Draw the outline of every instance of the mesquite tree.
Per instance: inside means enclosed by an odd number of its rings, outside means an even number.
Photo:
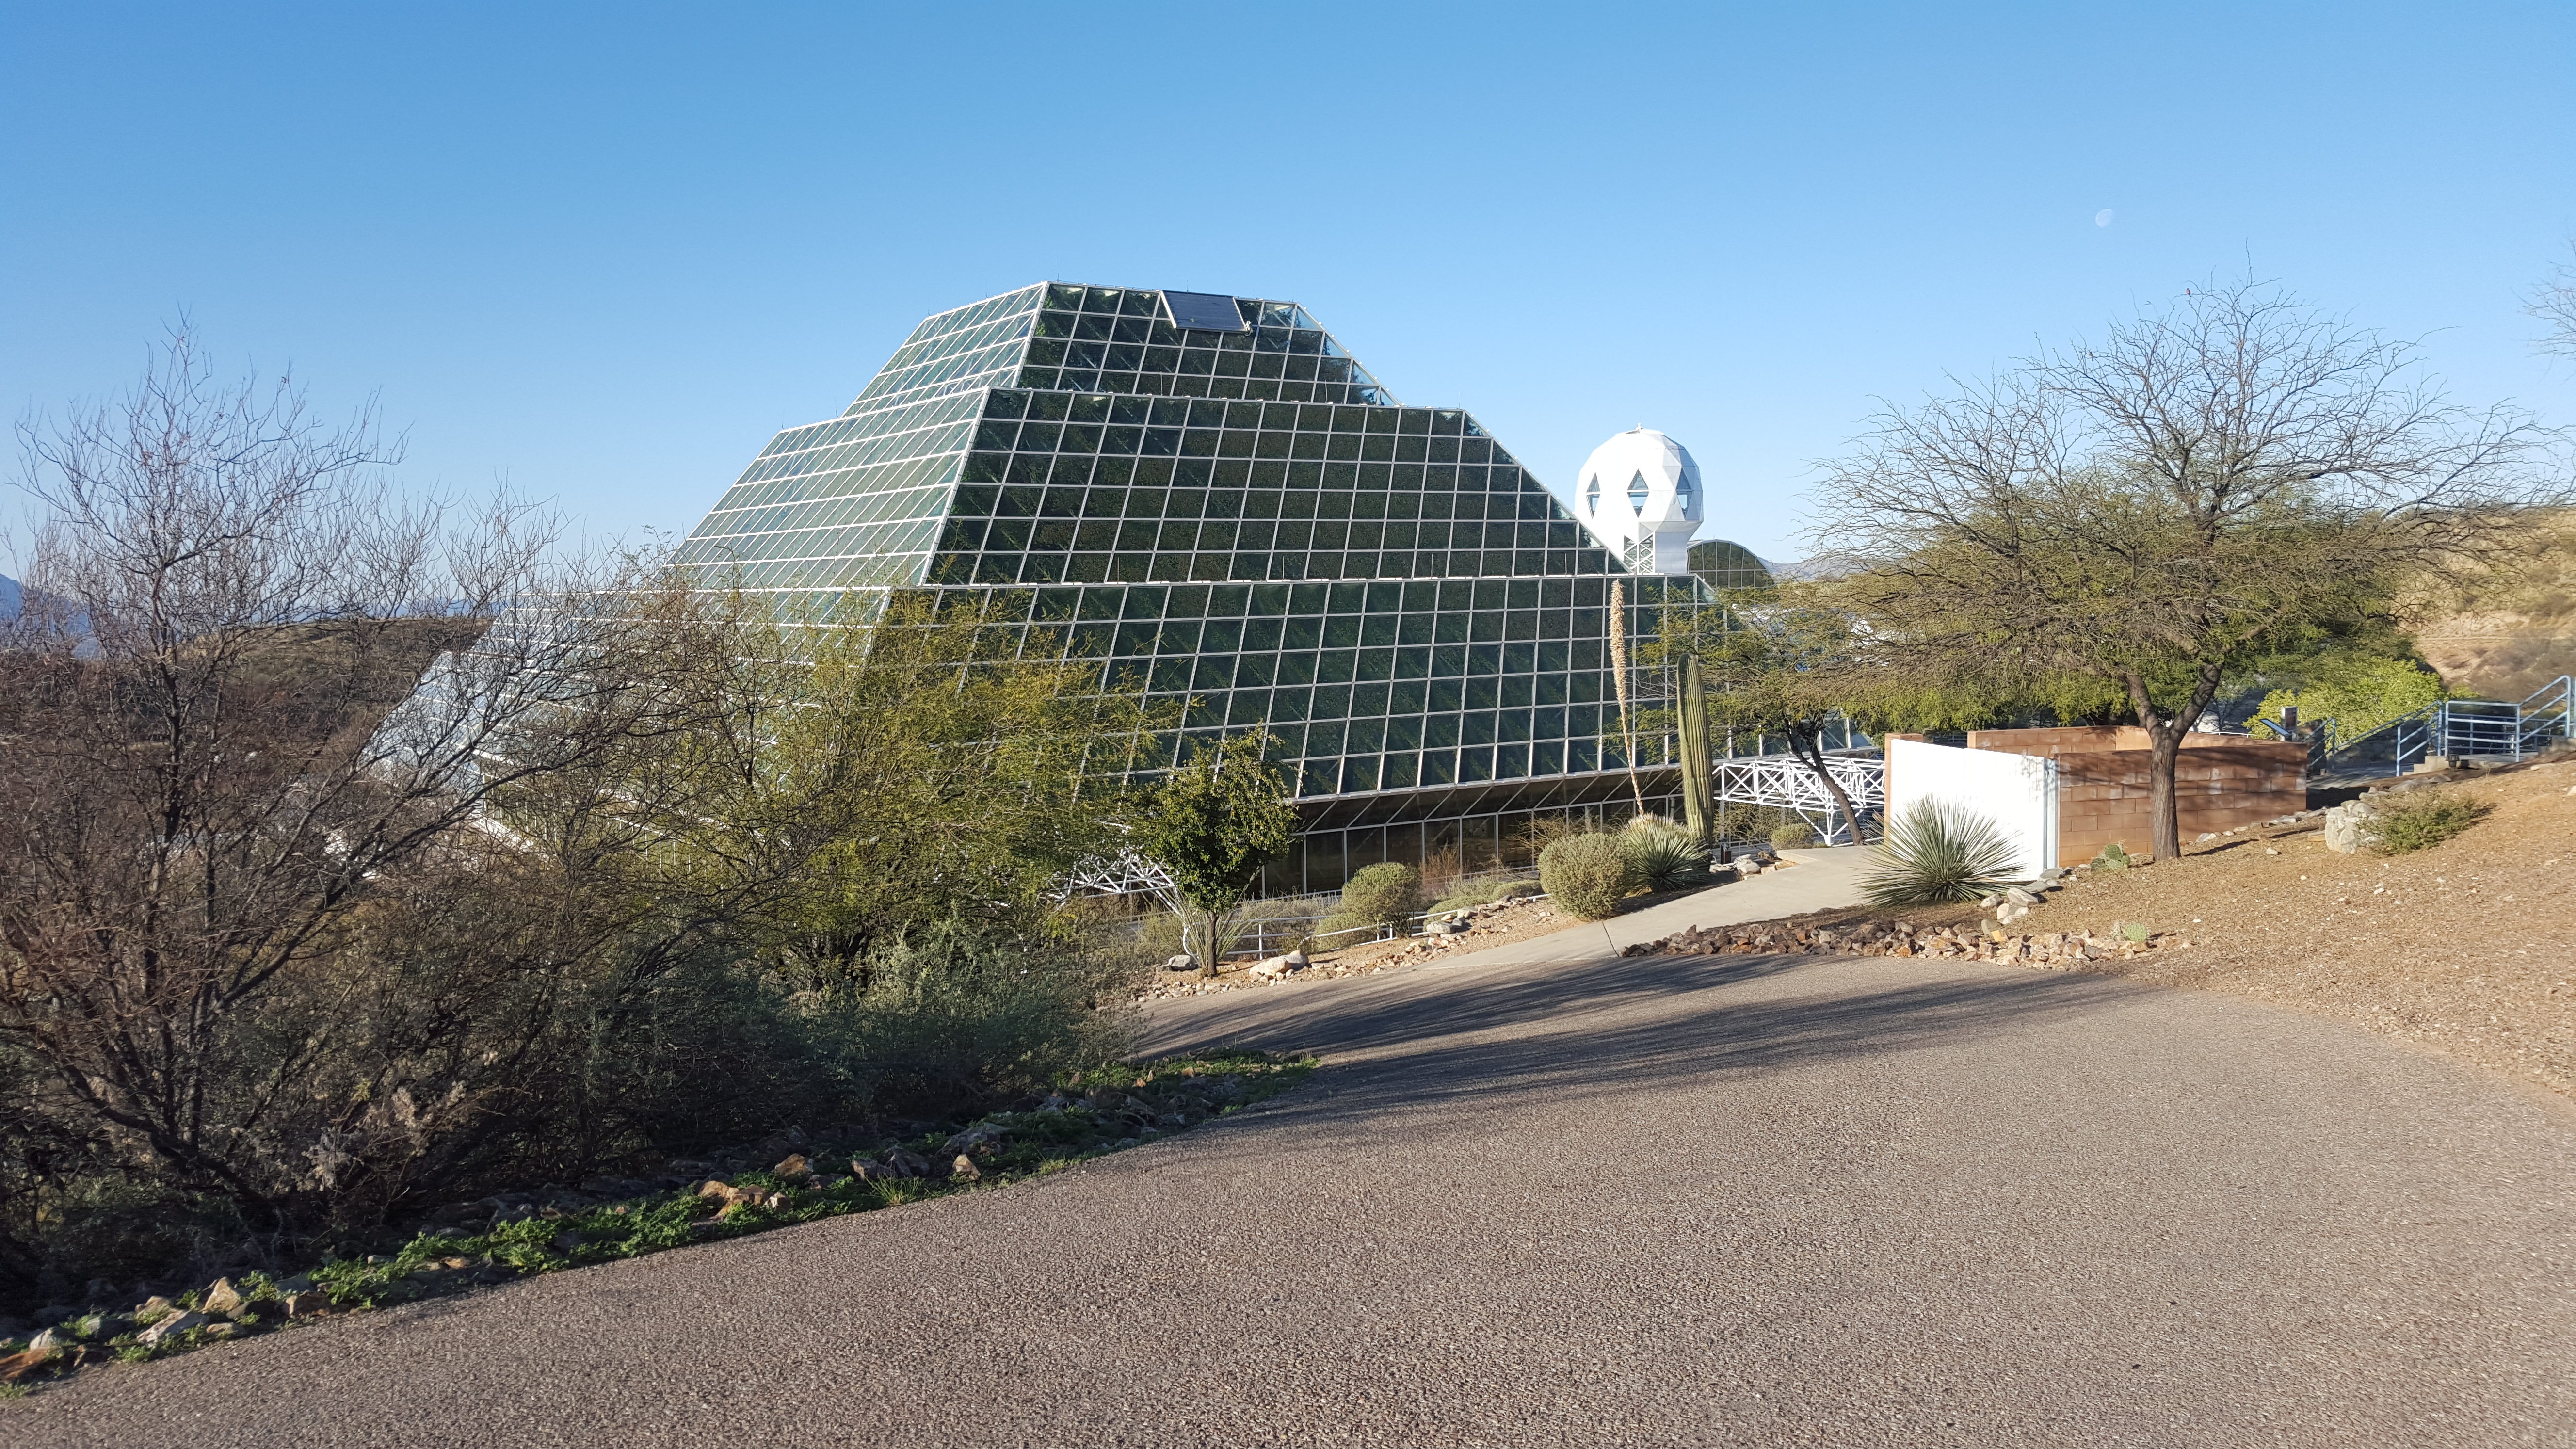
[[[1852,567],[1837,593],[1869,626],[1877,650],[1991,675],[2085,680],[2117,692],[2151,744],[2155,854],[2171,860],[2179,851],[2174,772],[2183,736],[2211,705],[2230,669],[2288,630],[2354,619],[2379,608],[2422,571],[2473,568],[2503,546],[2526,506],[2552,499],[2534,466],[2551,436],[2514,409],[2457,407],[2416,377],[2412,347],[2342,324],[2265,287],[2204,287],[2111,329],[2102,340],[2029,359],[1987,382],[1909,410],[1891,410],[1823,482],[1816,541]]]

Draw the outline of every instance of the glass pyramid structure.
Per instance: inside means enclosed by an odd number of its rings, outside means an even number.
[[[894,589],[970,595],[1103,662],[1104,680],[1142,681],[1155,698],[1187,704],[1183,728],[1155,741],[1139,768],[1155,769],[1229,734],[1267,725],[1309,828],[1303,853],[1272,868],[1269,894],[1328,889],[1364,865],[1454,851],[1468,868],[1515,859],[1516,826],[1535,815],[1636,805],[1672,812],[1679,780],[1669,737],[1639,736],[1633,785],[1610,653],[1614,585],[1633,641],[1653,636],[1660,610],[1710,598],[1692,576],[1633,575],[1465,411],[1403,406],[1294,302],[1045,282],[927,318],[840,417],[779,432],[689,536],[679,561],[813,618],[864,621]],[[1632,708],[1651,708],[1654,681],[1632,672]]]

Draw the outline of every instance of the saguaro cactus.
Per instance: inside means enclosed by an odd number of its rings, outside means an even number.
[[[1681,748],[1685,824],[1692,840],[1702,846],[1712,845],[1711,761],[1707,701],[1697,656],[1685,653],[1682,664],[1682,697]]]

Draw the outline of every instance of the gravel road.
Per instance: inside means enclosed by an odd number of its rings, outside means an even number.
[[[1331,1065],[1292,1097],[1045,1181],[670,1253],[127,1368],[0,1407],[8,1445],[1233,1445],[1898,1444],[2033,1445],[2576,1444],[2576,1128],[2567,1108],[2350,1028],[2231,997],[1962,962],[1736,957],[1476,964],[1170,1003],[1153,1020],[1158,1047],[1233,1041],[1322,1049]]]

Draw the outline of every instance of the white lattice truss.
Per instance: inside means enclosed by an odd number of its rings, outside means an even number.
[[[1181,908],[1179,888],[1167,869],[1137,852],[1133,847],[1122,847],[1114,856],[1088,858],[1075,867],[1060,887],[1060,896],[1086,895],[1103,896],[1149,895],[1166,909],[1178,912]]]
[[[1787,808],[1801,815],[1825,841],[1847,843],[1848,829],[1830,792],[1802,759],[1785,754],[1719,759],[1714,762],[1713,797],[1719,802]],[[1829,754],[1824,757],[1827,770],[1847,794],[1856,812],[1885,806],[1885,759],[1875,754]]]

